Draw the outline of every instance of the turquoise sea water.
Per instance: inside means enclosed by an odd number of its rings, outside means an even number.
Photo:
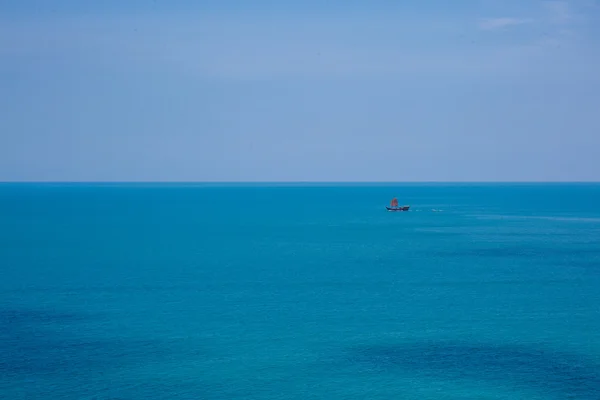
[[[20,185],[0,184],[0,399],[268,399],[600,399],[600,184],[526,184],[254,185]],[[394,195],[412,211],[389,214],[384,207]]]

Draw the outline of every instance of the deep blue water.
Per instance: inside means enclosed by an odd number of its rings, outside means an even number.
[[[600,184],[510,184],[314,185],[50,185],[0,184],[0,399],[440,399],[600,399]],[[394,195],[412,208],[408,213],[387,213],[384,207]]]

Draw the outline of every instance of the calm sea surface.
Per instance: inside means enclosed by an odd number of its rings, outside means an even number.
[[[600,184],[505,184],[253,185],[66,185],[0,184],[0,399],[332,399],[571,399],[600,400]],[[411,211],[391,214],[383,208],[395,196]]]

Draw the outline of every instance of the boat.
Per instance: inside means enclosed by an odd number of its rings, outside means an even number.
[[[406,206],[399,206],[399,204],[397,198],[393,198],[390,203],[390,206],[386,206],[386,209],[389,211],[409,211],[410,206],[404,205]]]

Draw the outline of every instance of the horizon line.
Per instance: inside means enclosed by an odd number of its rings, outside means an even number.
[[[600,180],[512,180],[455,180],[442,181],[430,180],[398,181],[353,181],[347,180],[333,181],[313,181],[309,180],[287,181],[280,180],[274,181],[267,180],[263,181],[258,180],[254,181],[235,181],[231,180],[213,181],[172,180],[168,181],[154,180],[46,180],[0,180],[0,184],[226,184],[331,184],[600,184]]]

